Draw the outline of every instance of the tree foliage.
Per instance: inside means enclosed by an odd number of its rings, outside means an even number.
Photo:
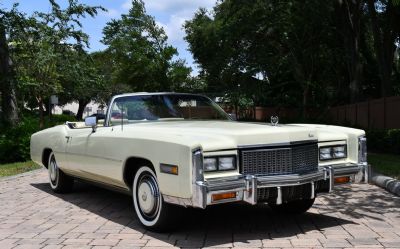
[[[77,102],[79,105],[76,117],[78,120],[82,120],[83,113],[85,108],[91,101],[95,101],[99,103],[105,103],[104,94],[108,93],[107,83],[103,77],[101,71],[97,68],[92,56],[84,51],[67,50],[64,54],[68,59],[68,63],[60,64],[60,68],[63,73],[60,79],[62,87],[62,93],[60,96],[61,104],[64,104],[72,102]]]
[[[103,43],[108,47],[103,51],[88,53],[88,35],[82,31],[81,19],[94,16],[105,9],[99,6],[88,6],[76,0],[68,0],[67,8],[61,8],[55,0],[49,0],[51,8],[48,13],[38,12],[28,15],[19,11],[17,3],[10,10],[0,9],[0,59],[2,117],[4,122],[15,126],[26,107],[39,110],[42,125],[44,116],[49,112],[48,103],[51,95],[57,94],[62,104],[74,101],[79,103],[77,118],[81,119],[86,104],[93,100],[104,104],[112,94],[131,91],[173,91],[204,92],[227,99],[237,107],[246,108],[253,105],[259,105],[303,107],[303,116],[307,117],[309,107],[323,108],[330,106],[396,94],[400,94],[400,0],[339,0],[323,2],[316,0],[306,1],[282,0],[225,0],[217,1],[212,11],[199,9],[191,20],[185,22],[186,40],[200,69],[199,76],[192,76],[192,70],[184,60],[178,58],[177,49],[170,45],[166,33],[146,11],[144,1],[133,0],[131,10],[108,23],[103,30]]]
[[[82,26],[79,20],[86,15],[95,16],[99,10],[105,10],[101,7],[97,6],[93,7],[81,4],[76,0],[68,0],[69,6],[63,10],[55,1],[50,0],[52,9],[49,13],[35,12],[31,17],[17,10],[18,4],[15,4],[10,12],[2,11],[3,15],[3,19],[7,24],[6,32],[8,37],[7,43],[10,48],[11,59],[15,65],[16,76],[18,81],[18,92],[21,99],[20,105],[24,108],[25,104],[32,107],[38,107],[40,115],[40,125],[43,126],[43,121],[44,114],[50,95],[57,94],[61,94],[64,90],[64,86],[61,81],[69,77],[69,74],[73,74],[76,61],[74,54],[82,53],[83,49],[88,46],[88,36],[82,30]],[[74,84],[77,89],[76,94],[80,89],[89,87],[84,80],[80,81],[81,78],[75,78]],[[70,66],[69,70],[64,71],[66,65]]]
[[[139,0],[133,0],[131,8],[127,14],[123,14],[120,19],[109,22],[103,30],[104,36],[103,43],[108,46],[106,51],[111,59],[108,65],[112,67],[110,79],[115,83],[123,83],[130,86],[133,91],[168,91],[177,88],[187,80],[191,69],[186,67],[184,62],[179,60],[172,60],[178,54],[176,49],[167,43],[167,36],[163,28],[157,25],[153,17],[146,13],[144,2]]]
[[[212,11],[199,9],[193,18],[185,23],[186,39],[195,60],[201,67],[201,74],[205,80],[209,91],[223,92],[233,96],[241,96],[252,99],[257,105],[276,105],[303,106],[304,114],[308,106],[321,107],[360,100],[373,97],[387,96],[395,89],[397,73],[392,71],[399,59],[394,58],[399,46],[399,21],[398,5],[393,1],[367,1],[361,0],[353,1],[341,0],[324,2],[313,0],[305,2],[289,0],[281,1],[270,0],[266,1],[257,0],[251,1],[226,0],[217,2]],[[379,31],[374,30],[374,12],[377,16]],[[385,46],[378,42],[385,40],[385,33],[388,37]],[[385,78],[385,70],[389,71],[390,79]],[[379,60],[381,54],[387,55],[384,59]],[[391,90],[379,91],[386,88]]]

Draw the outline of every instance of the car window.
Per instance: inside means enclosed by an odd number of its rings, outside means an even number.
[[[228,116],[216,103],[205,97],[199,95],[177,94],[167,94],[165,95],[155,95],[133,96],[120,97],[115,100],[111,108],[110,119],[110,124],[112,125],[121,124],[121,122],[128,123],[142,121],[180,120],[229,120]]]

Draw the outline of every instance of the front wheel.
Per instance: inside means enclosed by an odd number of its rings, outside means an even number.
[[[71,191],[73,187],[74,182],[73,178],[67,175],[59,169],[55,156],[53,152],[50,153],[48,164],[48,169],[50,185],[53,191],[57,193],[65,193]]]
[[[146,227],[147,229],[155,231],[163,231],[173,227],[177,223],[178,217],[175,213],[177,207],[176,207],[164,202],[160,191],[156,176],[153,170],[147,166],[143,166],[136,172],[133,183],[133,199],[135,211],[142,225]]]
[[[311,199],[304,199],[291,201],[280,205],[273,204],[269,204],[269,205],[274,211],[279,213],[296,214],[301,214],[307,212],[312,206],[314,204],[315,198]]]

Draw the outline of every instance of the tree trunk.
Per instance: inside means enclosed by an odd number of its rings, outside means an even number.
[[[43,98],[41,97],[36,98],[38,99],[39,113],[39,128],[42,129],[43,129],[44,125],[44,115]]]
[[[391,80],[391,76],[393,67],[394,59],[394,54],[396,49],[395,42],[397,35],[395,29],[398,24],[395,24],[396,20],[396,15],[394,9],[393,3],[389,0],[386,7],[386,11],[379,15],[383,15],[386,22],[385,25],[380,24],[378,20],[377,13],[375,7],[375,0],[368,0],[368,8],[370,16],[371,21],[374,40],[374,45],[376,52],[376,54],[381,82],[381,97],[385,97],[393,95],[393,89]]]
[[[362,10],[362,0],[356,0],[352,1],[346,0],[338,0],[338,4],[336,10],[341,21],[342,31],[342,35],[344,43],[345,48],[349,57],[347,60],[348,66],[349,78],[350,102],[353,103],[360,99],[360,88],[362,76],[362,64],[360,58],[360,49],[359,45],[360,35],[360,22]]]
[[[312,69],[308,74],[306,68],[304,67],[306,66],[301,63],[299,63],[299,59],[295,56],[295,53],[292,53],[292,60],[294,71],[294,77],[297,82],[301,83],[301,88],[303,95],[301,110],[301,116],[304,121],[308,116],[307,109],[308,103],[309,105],[310,89],[310,82],[313,76]],[[306,80],[306,74],[307,74],[307,78],[310,80]],[[312,63],[311,61],[310,64]]]
[[[78,109],[76,116],[77,121],[78,120],[82,120],[83,119],[83,115],[85,108],[90,101],[84,100],[79,100],[78,103],[79,104]]]
[[[16,83],[15,76],[11,59],[10,60],[9,52],[4,25],[2,24],[0,19],[0,81],[1,103],[1,107],[3,114],[3,122],[7,125],[15,126],[19,122],[18,112],[16,92]]]
[[[309,103],[310,90],[310,86],[311,85],[307,84],[303,87],[303,95],[302,112],[302,116],[303,120],[306,120],[308,117],[308,108],[307,110]]]

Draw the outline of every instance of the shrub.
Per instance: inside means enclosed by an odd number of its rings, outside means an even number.
[[[389,153],[400,154],[400,129],[390,129],[386,130],[373,130],[367,131],[368,146],[369,150],[379,152],[384,152]]]
[[[46,119],[45,122],[45,126],[46,128],[61,124],[65,123],[67,121],[76,121],[76,120],[75,116],[65,115],[66,114],[62,114],[60,115],[52,115],[50,119]]]
[[[40,130],[39,127],[39,120],[35,115],[26,114],[22,119],[19,124],[15,127],[9,128],[3,128],[0,132],[0,164],[7,163],[25,161],[30,160],[30,138],[32,134]],[[53,126],[64,123],[67,121],[72,121],[76,118],[66,115],[53,115],[50,120],[46,118],[44,128],[52,127]]]

